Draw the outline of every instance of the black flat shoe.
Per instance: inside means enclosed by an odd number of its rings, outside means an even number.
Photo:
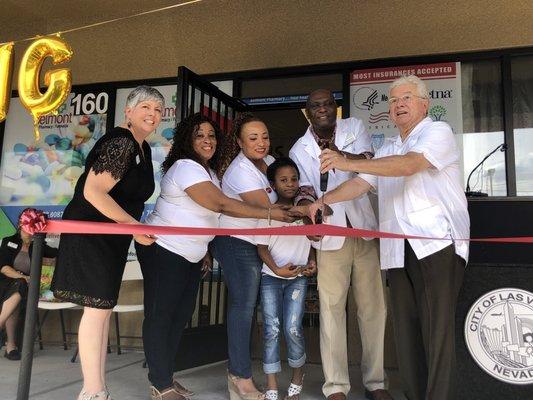
[[[4,355],[4,357],[12,361],[17,361],[21,359],[21,354],[19,350],[17,349],[15,349],[9,352],[6,351]]]

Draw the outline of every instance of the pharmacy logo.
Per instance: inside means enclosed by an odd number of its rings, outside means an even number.
[[[431,107],[429,111],[429,115],[433,120],[434,121],[444,121],[444,119],[443,119],[447,112],[445,107],[444,107],[440,105],[436,105],[436,106]]]
[[[361,87],[353,94],[352,99],[353,105],[357,108],[361,110],[368,111],[373,110],[376,105],[380,103],[380,99],[378,97],[378,93],[375,89],[368,87]]]
[[[524,290],[513,288],[502,288],[485,294],[472,305],[466,318],[464,330],[466,344],[473,359],[486,373],[501,381],[517,385],[533,384],[533,293]]]

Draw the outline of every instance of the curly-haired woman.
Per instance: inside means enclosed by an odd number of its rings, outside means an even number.
[[[208,244],[215,236],[159,235],[155,243],[149,246],[135,246],[144,278],[144,312],[143,333],[144,349],[149,370],[148,377],[151,383],[151,394],[153,399],[182,400],[193,394],[173,379],[174,366],[182,333],[193,312],[205,257],[208,256]],[[228,197],[222,193],[217,175],[220,163],[220,151],[216,145],[221,142],[221,133],[217,125],[208,118],[199,114],[194,114],[181,122],[175,130],[172,147],[162,166],[164,175],[161,181],[161,191],[152,214],[147,218],[147,223],[155,225],[213,228],[218,228],[220,213],[239,218],[271,218],[283,221],[292,221],[291,213],[281,208],[271,208],[269,204],[262,206],[253,206]]]

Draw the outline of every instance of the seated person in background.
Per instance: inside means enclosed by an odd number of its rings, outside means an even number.
[[[276,374],[281,371],[279,347],[281,324],[287,346],[289,366],[293,369],[291,382],[284,400],[299,400],[303,385],[303,368],[306,358],[302,321],[304,313],[307,284],[307,277],[316,273],[316,256],[309,239],[304,236],[272,236],[255,236],[259,255],[263,263],[260,288],[261,302],[264,322],[263,345],[263,367],[267,380],[266,400],[278,400],[278,387]],[[295,163],[290,158],[280,158],[267,167],[267,176],[278,196],[277,205],[292,206],[299,189],[299,172]],[[285,223],[274,221],[260,220],[257,227],[297,225],[302,222]]]
[[[19,304],[26,296],[30,270],[30,262],[32,251],[32,235],[21,230],[20,225],[20,217],[27,209],[25,209],[19,216],[19,222],[17,231],[14,235],[4,238],[0,247],[0,332],[5,329],[7,338],[6,343],[5,357],[10,360],[20,360],[21,356],[16,344],[16,331],[19,313]],[[57,253],[57,249],[45,245],[44,250],[44,257],[51,258],[55,258]]]

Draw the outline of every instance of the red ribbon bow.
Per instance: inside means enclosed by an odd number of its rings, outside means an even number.
[[[24,210],[20,218],[20,226],[22,230],[29,234],[33,234],[41,232],[44,230],[47,224],[47,220],[46,217],[42,211],[31,208],[27,208],[29,209]]]

